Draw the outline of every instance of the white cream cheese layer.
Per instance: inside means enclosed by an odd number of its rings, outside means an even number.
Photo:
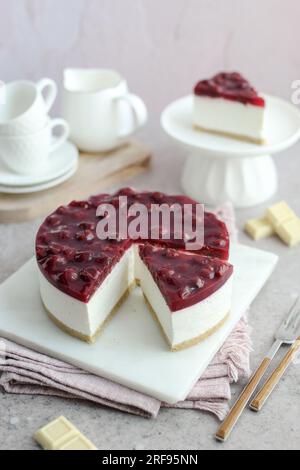
[[[134,281],[138,280],[145,295],[153,308],[169,342],[172,347],[205,334],[221,322],[229,312],[231,308],[232,280],[231,278],[214,294],[195,305],[179,311],[171,312],[150,272],[138,254],[138,246],[136,245],[127,251],[87,304],[71,297],[54,287],[43,275],[39,270],[41,296],[47,310],[62,323],[73,330],[90,337],[94,336],[99,328],[103,323],[129,287]]]
[[[134,281],[134,266],[133,249],[126,252],[120,261],[106,278],[88,303],[82,302],[62,292],[51,284],[44,276],[39,269],[40,286],[41,296],[44,304],[48,311],[66,326],[84,335],[92,337],[111,312],[118,302],[126,292],[128,288]]]
[[[196,126],[213,131],[238,135],[260,140],[264,138],[264,114],[265,109],[261,107],[221,98],[213,98],[202,96],[194,96],[194,110],[193,121]]]

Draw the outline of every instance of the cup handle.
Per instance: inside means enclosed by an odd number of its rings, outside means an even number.
[[[44,78],[37,82],[36,86],[39,91],[42,95],[44,100],[46,109],[47,114],[50,110],[56,98],[57,94],[57,87],[56,83],[52,80],[47,78]],[[46,94],[44,94],[44,93],[46,89]]]
[[[70,131],[68,123],[63,119],[58,118],[56,119],[51,120],[50,125],[51,132],[53,136],[53,131],[56,127],[61,128],[61,132],[59,136],[54,140],[53,139],[51,144],[50,151],[51,154],[54,151],[59,147],[68,139]]]
[[[136,130],[140,128],[146,123],[148,115],[147,109],[143,101],[137,95],[133,94],[126,94],[115,99],[118,101],[123,101],[127,102],[132,114],[132,125],[130,129],[125,132],[119,132],[119,138],[124,138],[129,136],[135,132]]]

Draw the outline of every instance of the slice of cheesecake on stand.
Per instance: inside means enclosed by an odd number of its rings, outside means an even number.
[[[220,135],[259,144],[265,144],[264,132],[266,101],[245,78],[240,73],[234,72],[232,73],[222,72],[209,79],[202,80],[197,83],[194,89],[194,98],[193,123],[196,129]]]

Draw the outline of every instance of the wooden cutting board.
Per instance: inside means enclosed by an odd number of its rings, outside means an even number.
[[[52,211],[61,204],[65,204],[74,199],[82,199],[100,192],[104,189],[116,184],[121,183],[145,170],[149,167],[151,156],[149,150],[139,143],[135,141],[130,141],[129,143],[109,153],[95,154],[80,154],[78,171],[67,181],[56,187],[41,192],[21,195],[16,195],[0,193],[0,222],[5,223],[21,222],[31,220],[47,214]]]

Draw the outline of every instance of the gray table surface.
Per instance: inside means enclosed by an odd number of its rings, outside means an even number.
[[[293,365],[289,370],[262,412],[257,415],[247,409],[227,444],[218,444],[213,437],[219,423],[213,416],[201,412],[186,410],[162,410],[156,420],[149,420],[115,411],[86,402],[49,397],[13,395],[0,392],[0,449],[39,449],[32,437],[34,432],[49,421],[62,414],[68,418],[101,449],[195,449],[300,449],[300,365]],[[250,321],[253,328],[253,344],[254,350],[251,358],[252,368],[256,367],[265,351],[270,347],[277,326],[288,309],[292,296],[300,291],[300,247],[289,249],[276,238],[268,239],[257,243],[248,238],[241,229],[248,218],[260,216],[269,203],[257,208],[236,211],[241,242],[277,253],[281,258],[275,273],[252,305],[250,316]],[[151,170],[129,182],[136,187],[181,193],[180,180],[185,157],[184,151],[164,135],[157,122],[151,122],[138,137],[153,150],[153,166]],[[0,225],[0,281],[2,282],[32,256],[34,235],[39,224],[40,220],[29,223],[5,225]],[[299,153],[300,143],[288,151],[275,157],[280,179],[280,189],[274,200],[286,199],[300,216],[300,197],[299,186],[300,164]],[[243,383],[233,386],[234,398],[241,391]]]

